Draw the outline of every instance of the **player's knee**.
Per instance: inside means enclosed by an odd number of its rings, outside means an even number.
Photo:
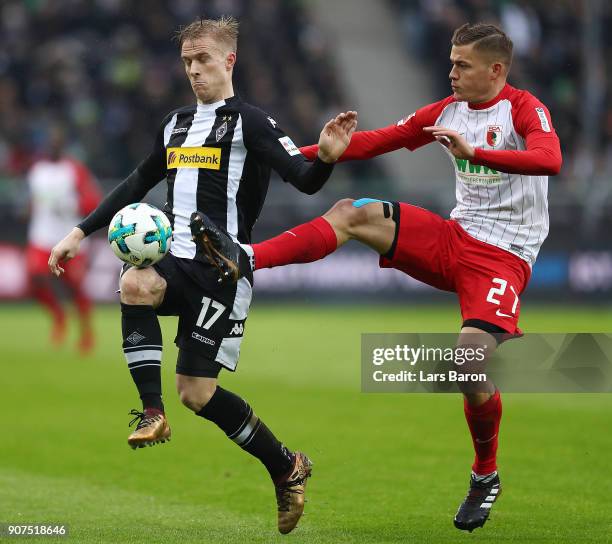
[[[353,205],[355,200],[349,198],[338,201],[325,216],[331,219],[335,227],[341,228],[350,234],[358,227],[366,223],[368,219],[368,212],[362,207],[357,207]]]
[[[121,301],[125,304],[147,304],[156,305],[163,294],[165,287],[165,281],[156,272],[148,270],[130,270],[122,276],[120,284],[121,294]]]
[[[146,283],[138,274],[128,272],[122,276],[120,283],[121,296],[120,297],[122,302],[128,304],[135,304],[142,303],[142,301],[147,299],[149,295]]]
[[[179,392],[179,396],[182,404],[191,410],[196,413],[200,412],[208,403],[216,391],[216,385],[212,386],[207,386],[195,388],[190,387],[186,388],[182,388]]]

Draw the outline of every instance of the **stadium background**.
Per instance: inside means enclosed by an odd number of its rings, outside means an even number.
[[[124,447],[123,413],[135,396],[119,350],[117,305],[101,305],[96,315],[97,350],[81,361],[71,345],[52,352],[47,342],[48,321],[42,311],[28,303],[22,248],[26,240],[28,197],[24,177],[30,165],[44,150],[49,128],[59,123],[69,131],[69,151],[89,165],[106,193],[146,155],[159,122],[169,110],[193,100],[170,36],[174,28],[198,15],[233,14],[242,20],[235,88],[245,99],[267,110],[299,145],[313,143],[324,121],[339,110],[358,109],[361,130],[386,125],[448,94],[448,44],[453,29],[468,20],[500,21],[516,45],[511,84],[531,90],[549,106],[565,154],[562,174],[550,180],[551,228],[523,302],[522,327],[529,331],[610,331],[612,327],[612,86],[608,75],[612,67],[611,4],[598,0],[546,2],[474,0],[298,1],[265,0],[165,1],[6,0],[0,4],[0,306],[4,413],[8,413],[8,432],[0,458],[0,521],[69,521],[78,541],[273,541],[272,492],[255,465],[180,408],[171,390],[174,347],[166,348],[164,379],[176,442],[136,457]],[[378,271],[376,258],[354,243],[320,263],[259,272],[239,373],[224,378],[251,399],[258,412],[293,446],[311,447],[319,469],[307,515],[296,536],[300,541],[459,541],[449,521],[465,489],[470,448],[457,400],[448,396],[376,396],[359,394],[359,332],[456,331],[461,322],[452,295],[436,292],[393,271]],[[567,395],[542,398],[516,395],[507,396],[502,458],[511,488],[486,530],[508,540],[603,541],[610,532],[609,472],[604,462],[612,443],[602,430],[609,427],[612,404],[607,396]],[[337,198],[368,196],[401,199],[448,215],[455,197],[452,171],[441,150],[433,148],[412,154],[405,150],[373,161],[340,165],[322,192],[310,198],[274,179],[253,239],[260,240],[325,211]],[[94,239],[88,291],[100,302],[112,302],[119,265],[100,234]],[[162,183],[146,200],[159,205],[165,197]],[[162,320],[167,346],[173,335],[173,321]],[[598,489],[585,491],[584,481],[598,482]],[[580,506],[568,505],[568,497],[580,497]],[[194,450],[205,464],[194,462]]]

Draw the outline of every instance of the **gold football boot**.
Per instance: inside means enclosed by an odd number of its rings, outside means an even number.
[[[190,228],[192,235],[192,239],[196,244],[198,248],[202,249],[208,260],[218,271],[218,283],[236,283],[242,274],[240,268],[240,248],[239,244],[235,243],[227,233],[213,222],[202,212],[196,211],[191,214],[190,221]]]
[[[133,449],[140,448],[170,441],[171,431],[164,413],[157,411],[151,414],[143,413],[133,409],[129,414],[135,416],[129,424],[130,427],[137,421],[139,421],[136,429],[132,432],[128,438],[128,443]]]
[[[276,496],[278,508],[278,529],[280,533],[286,534],[292,531],[296,526],[303,513],[304,507],[304,498],[306,479],[311,476],[312,468],[312,463],[307,456],[300,452],[295,452],[295,463],[292,472],[285,481],[275,486]]]

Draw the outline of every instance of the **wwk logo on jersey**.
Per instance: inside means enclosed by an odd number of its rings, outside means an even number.
[[[497,125],[488,125],[487,128],[486,137],[486,141],[489,146],[493,148],[497,147],[500,143],[502,139],[502,130],[501,126]]]
[[[499,172],[491,168],[473,163],[466,159],[453,158],[456,166],[456,175],[458,179],[464,183],[472,185],[484,185],[482,186],[495,185],[501,183],[501,176]]]
[[[287,136],[283,137],[278,139],[278,140],[283,146],[289,155],[292,156],[297,155],[301,153],[292,140]]]
[[[202,168],[216,170],[220,170],[221,152],[221,148],[203,147],[173,147],[167,149],[167,169],[184,168]]]

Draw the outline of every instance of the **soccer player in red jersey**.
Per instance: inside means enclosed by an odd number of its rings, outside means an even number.
[[[413,150],[436,141],[443,145],[455,170],[457,203],[448,220],[411,204],[367,199],[338,201],[326,214],[264,242],[243,247],[239,252],[214,224],[205,221],[201,243],[213,250],[227,277],[240,274],[236,254],[242,267],[248,255],[253,270],[319,260],[354,238],[380,253],[380,267],[392,267],[439,289],[457,293],[463,321],[457,346],[486,346],[489,354],[502,339],[522,334],[518,326],[521,293],[526,288],[534,261],[549,229],[547,194],[548,176],[558,174],[562,162],[559,139],[554,131],[548,109],[535,96],[506,84],[514,46],[505,33],[496,26],[480,23],[458,27],[452,38],[450,81],[453,95],[422,108],[395,124],[378,130],[356,132],[340,160],[362,160],[402,148]],[[470,531],[484,524],[501,490],[496,461],[502,405],[500,393],[490,381],[476,390],[463,387],[465,413],[475,452],[469,490],[453,521],[457,528]],[[308,159],[316,156],[316,145],[300,149]]]
[[[30,217],[26,258],[32,296],[49,311],[53,319],[51,339],[54,344],[59,345],[64,341],[66,332],[66,315],[62,306],[52,289],[47,264],[50,253],[57,239],[64,231],[90,213],[97,206],[101,199],[101,195],[92,175],[84,165],[64,153],[64,131],[56,126],[50,131],[48,153],[34,163],[27,176],[30,195]],[[62,278],[71,291],[78,314],[80,329],[79,349],[83,353],[88,353],[94,346],[94,337],[91,322],[91,303],[82,286],[87,268],[87,255],[83,252],[71,262]]]

